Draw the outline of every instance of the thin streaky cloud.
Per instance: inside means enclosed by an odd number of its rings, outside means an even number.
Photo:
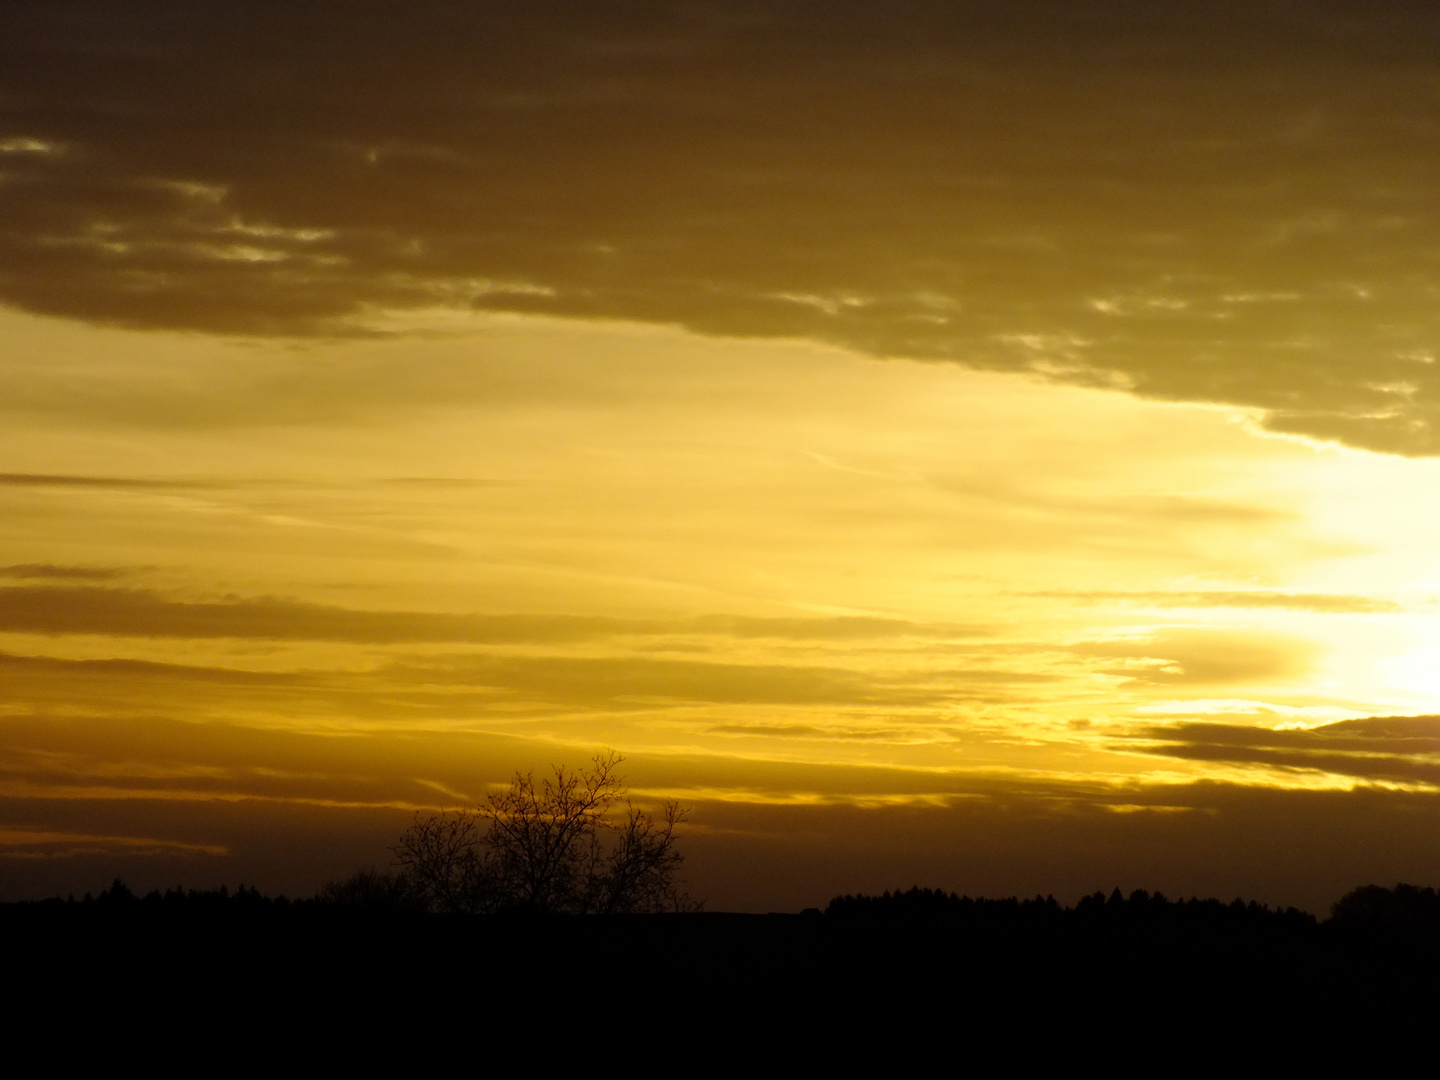
[[[1151,754],[1193,761],[1247,765],[1336,774],[1362,781],[1417,784],[1440,790],[1440,716],[1374,717],[1341,721],[1312,728],[1265,728],[1222,722],[1192,722],[1147,726],[1132,735]]]
[[[0,578],[31,580],[109,581],[125,577],[131,572],[117,567],[70,566],[40,563],[0,565]]]
[[[1343,614],[1390,613],[1403,610],[1403,605],[1391,599],[1354,594],[1296,593],[1280,591],[1245,590],[1197,591],[1052,590],[1025,593],[1026,596],[1084,602],[1113,602],[1169,608],[1269,608]]]
[[[113,489],[177,489],[215,486],[203,481],[122,477],[87,476],[33,473],[0,473],[0,487],[47,487]]]
[[[802,617],[706,616],[665,620],[583,615],[499,614],[457,614],[407,611],[365,610],[274,598],[260,598],[204,602],[172,599],[151,590],[78,585],[66,586],[22,585],[0,588],[0,631],[48,634],[103,634],[149,637],[338,641],[381,644],[426,643],[565,643],[609,637],[714,635],[744,638],[859,640],[909,636],[946,638],[974,634],[974,628],[860,616]]]

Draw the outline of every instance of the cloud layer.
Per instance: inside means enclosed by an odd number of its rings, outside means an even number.
[[[1126,4],[781,3],[535,4],[197,4],[15,1],[0,17],[0,300],[32,310],[137,325],[285,334],[363,332],[377,309],[442,305],[674,323],[712,334],[809,336],[865,351],[1027,371],[1165,398],[1230,402],[1266,410],[1270,426],[1408,455],[1438,452],[1440,291],[1435,52],[1440,23],[1426,4],[1166,4],[1163,13]]]
[[[1154,728],[1144,735],[1155,740],[1154,753],[1193,760],[1268,766],[1297,771],[1322,772],[1354,778],[1358,782],[1374,782],[1407,785],[1433,790],[1440,786],[1440,717],[1430,716],[1371,717],[1334,723],[1315,728],[1276,730],[1220,723],[1187,723]]]

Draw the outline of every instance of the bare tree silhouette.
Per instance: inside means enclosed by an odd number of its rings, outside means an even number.
[[[616,769],[623,759],[613,751],[593,758],[589,768],[573,771],[557,766],[537,784],[533,773],[516,774],[506,791],[495,793],[477,810],[417,816],[394,850],[405,880],[423,905],[433,911],[463,913],[518,911],[540,913],[615,913],[695,910],[699,906],[686,895],[677,874],[683,857],[675,847],[675,831],[685,813],[676,801],[665,802],[658,818],[634,806]]]
[[[417,816],[393,850],[400,865],[400,875],[407,891],[427,910],[451,913],[475,914],[492,909],[487,862],[481,843],[484,834],[477,824],[478,815],[470,811]]]

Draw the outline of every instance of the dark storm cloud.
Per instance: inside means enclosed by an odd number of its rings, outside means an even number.
[[[1396,2],[1017,3],[859,2],[405,3],[10,0],[0,25],[0,299],[33,310],[136,325],[270,332],[335,332],[366,305],[460,303],[490,309],[660,321],[716,334],[809,336],[884,355],[942,359],[1130,388],[1150,396],[1262,406],[1272,426],[1412,455],[1440,452],[1440,216],[1440,15],[1431,4]]]
[[[1345,721],[1310,729],[1272,730],[1243,725],[1204,722],[1157,725],[1138,734],[1141,739],[1154,740],[1153,753],[1199,761],[1265,765],[1288,769],[1326,772],[1372,781],[1384,781],[1440,787],[1440,716],[1369,718]]]

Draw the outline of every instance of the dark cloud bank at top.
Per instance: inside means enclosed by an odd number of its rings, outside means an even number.
[[[0,18],[0,301],[36,311],[143,326],[292,334],[344,332],[367,307],[457,303],[492,309],[661,321],[716,334],[809,336],[884,355],[939,359],[1128,387],[1150,396],[1263,406],[1272,426],[1404,454],[1440,453],[1440,219],[1440,11],[1426,3],[796,3],[336,3],[9,0]]]

